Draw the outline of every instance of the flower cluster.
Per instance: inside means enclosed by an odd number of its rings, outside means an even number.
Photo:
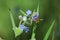
[[[30,22],[34,21],[37,23],[37,21],[38,23],[40,19],[39,18],[39,13],[38,12],[34,12],[34,14],[31,10],[27,10],[26,13],[27,16],[23,16],[21,15],[20,14],[19,19],[23,21],[22,25],[21,23],[20,25],[20,29],[25,31],[27,33],[29,31],[29,27],[24,26],[26,23],[29,24],[28,19]],[[31,21],[31,20],[32,20],[33,21]],[[32,23],[30,23],[30,24],[31,24]]]
[[[27,33],[29,31],[29,27],[25,27],[22,23],[20,26],[20,29],[25,31]]]

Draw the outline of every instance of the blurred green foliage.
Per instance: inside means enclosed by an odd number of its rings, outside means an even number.
[[[29,9],[33,10],[37,8],[38,0],[0,0],[0,37],[6,40],[15,40],[15,37],[14,32],[12,28],[11,20],[9,14],[9,10],[8,12],[9,8],[10,8],[13,14],[14,18],[14,20],[17,27],[19,22],[18,17],[19,13],[15,13],[14,10],[15,7],[19,7],[21,9],[25,11]],[[35,34],[36,34],[35,37],[37,40],[44,40],[42,39],[46,36],[45,35],[50,27],[50,25],[51,25],[53,20],[55,20],[56,21],[51,33],[49,36],[48,40],[51,40],[52,38],[53,30],[55,33],[54,37],[55,35],[54,40],[59,40],[60,39],[57,35],[57,32],[60,31],[60,0],[39,0],[40,6],[40,18],[43,18],[44,20],[45,21],[41,21],[41,22],[37,24],[37,29],[36,27]],[[23,32],[22,34],[17,37],[16,36],[16,40],[20,40],[18,39],[22,40],[26,39],[27,40],[31,38],[33,26],[32,24],[30,32],[26,34],[26,33]]]

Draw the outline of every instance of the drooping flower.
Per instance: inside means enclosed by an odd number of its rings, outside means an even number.
[[[32,11],[30,10],[28,10],[26,11],[27,15],[31,15]]]
[[[25,27],[22,23],[20,26],[21,31],[22,30],[26,29],[25,28]]]
[[[39,15],[38,11],[37,13],[36,11],[33,17],[33,19],[35,22],[37,18],[38,20]]]
[[[23,30],[27,33],[29,31],[29,27],[27,27]]]
[[[27,16],[23,16],[23,21],[27,21]]]

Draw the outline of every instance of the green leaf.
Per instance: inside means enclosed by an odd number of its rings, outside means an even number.
[[[54,40],[54,36],[55,32],[53,30],[52,39],[53,40]]]
[[[43,39],[43,40],[47,40],[51,32],[55,22],[55,19],[52,23],[45,36]]]
[[[39,14],[39,2],[38,0],[37,11]]]
[[[13,17],[12,13],[10,12],[11,24],[12,22],[13,29],[15,33],[16,27]]]
[[[19,11],[25,16],[27,16],[27,14],[22,10]]]

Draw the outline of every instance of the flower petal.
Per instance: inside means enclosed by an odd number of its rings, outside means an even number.
[[[23,30],[24,30],[25,26],[22,24],[21,26],[20,24],[20,29]]]
[[[23,16],[23,21],[26,21],[27,20],[27,16]]]
[[[36,21],[36,20],[39,16],[39,13],[37,12],[36,11],[33,17],[33,20]]]
[[[30,10],[28,10],[26,11],[27,15],[31,15],[32,11]]]

